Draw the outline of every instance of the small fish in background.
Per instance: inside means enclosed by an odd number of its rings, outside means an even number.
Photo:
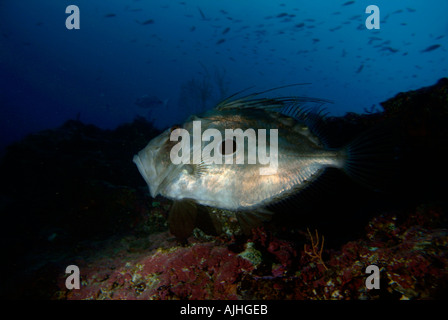
[[[134,103],[138,106],[145,109],[150,109],[166,107],[168,103],[169,99],[163,100],[159,99],[157,96],[151,95],[144,95],[140,97],[134,102]]]
[[[289,14],[284,12],[279,14],[275,17],[278,18],[287,17],[288,15]]]
[[[225,42],[227,40],[223,39],[221,39],[217,41],[216,44],[219,45]]]
[[[150,19],[146,20],[142,22],[138,21],[140,20],[134,20],[141,25],[147,25],[154,24],[154,20],[153,19]]]
[[[383,51],[388,51],[392,53],[395,53],[399,51],[398,49],[393,48],[389,46],[388,47],[384,47],[380,50]]]
[[[103,16],[106,18],[116,17],[116,14],[112,13],[110,13]]]
[[[342,26],[339,26],[329,29],[332,33],[333,32],[342,28]]]
[[[374,138],[382,130],[373,130],[373,134],[362,135],[343,148],[336,149],[326,146],[328,139],[321,129],[323,117],[317,108],[328,101],[316,98],[300,97],[266,98],[254,98],[258,93],[244,98],[233,100],[229,98],[220,103],[213,109],[199,116],[192,116],[181,126],[173,126],[149,142],[147,146],[134,156],[133,161],[147,184],[152,198],[161,195],[174,201],[168,219],[171,233],[180,240],[184,240],[190,236],[194,228],[198,227],[208,234],[221,234],[220,223],[216,217],[216,210],[229,210],[234,212],[243,231],[249,231],[272,216],[271,206],[284,202],[300,193],[317,182],[327,168],[335,168],[343,171],[355,181],[361,184],[374,187],[379,179],[390,172],[382,166],[395,156],[385,152],[384,146],[391,140]],[[208,129],[213,129],[225,137],[226,129],[256,130],[265,130],[269,135],[264,142],[271,139],[273,133],[266,128],[277,129],[277,149],[271,149],[271,145],[267,146],[266,154],[278,153],[276,170],[265,175],[260,174],[260,170],[271,166],[257,162],[249,164],[247,160],[250,149],[260,155],[259,144],[238,139],[220,141],[213,153],[224,159],[230,156],[234,160],[229,164],[222,160],[221,164],[203,159],[197,163],[192,162],[174,164],[171,160],[171,150],[181,142],[171,140],[172,131],[181,128],[187,131],[191,137]],[[201,153],[209,146],[208,140],[200,139],[200,146],[193,142],[188,144],[190,154]],[[238,154],[246,160],[243,164],[233,164]],[[199,129],[194,129],[198,121],[201,125]],[[381,147],[379,152],[377,148],[379,140]],[[311,105],[315,107],[310,109],[305,106]]]
[[[347,1],[349,2],[345,2],[342,6],[346,6],[351,5],[355,3],[355,1]]]
[[[230,31],[230,27],[228,27],[223,30],[222,35],[228,34],[227,33]]]
[[[198,7],[198,10],[201,16],[202,20],[206,21],[211,20],[207,18],[202,10]]]
[[[369,37],[368,45],[369,44],[371,44],[375,41],[381,41],[382,39],[378,37],[372,36],[373,37]]]
[[[363,70],[364,66],[362,63],[356,72],[358,74]]]
[[[422,53],[426,52],[430,52],[435,50],[441,47],[441,45],[437,44],[433,44],[435,45],[432,45],[421,51]]]
[[[396,14],[403,13],[403,10],[399,9],[400,10],[397,10],[391,13],[392,14]]]

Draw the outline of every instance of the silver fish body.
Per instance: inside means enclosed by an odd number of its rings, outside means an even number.
[[[318,137],[312,133],[306,120],[313,118],[301,111],[301,116],[294,118],[277,111],[285,106],[285,101],[260,99],[251,101],[240,100],[227,104],[222,104],[200,117],[192,117],[181,127],[187,130],[191,138],[195,135],[193,121],[201,121],[201,135],[208,129],[217,129],[225,139],[226,129],[256,130],[266,130],[267,136],[265,145],[267,154],[272,155],[268,141],[274,137],[269,134],[272,130],[277,130],[277,166],[275,171],[270,174],[260,174],[260,169],[270,167],[257,161],[251,164],[248,160],[249,152],[255,149],[258,155],[260,144],[252,145],[246,140],[233,146],[236,150],[229,155],[224,151],[222,164],[208,163],[202,159],[200,163],[173,164],[170,158],[170,151],[179,142],[169,140],[174,128],[170,128],[154,139],[134,157],[134,161],[149,187],[152,197],[160,195],[176,201],[190,199],[201,205],[237,211],[255,210],[284,199],[304,189],[328,167],[344,168],[347,156],[345,149],[333,150],[325,148]],[[244,164],[236,164],[235,160],[229,164],[224,163],[226,157],[234,157],[241,147],[244,152]],[[201,139],[200,150],[206,148],[210,141]],[[190,143],[191,155],[195,150],[194,143]]]

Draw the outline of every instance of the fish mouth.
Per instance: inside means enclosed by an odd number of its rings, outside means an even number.
[[[151,188],[151,183],[152,185],[150,178],[151,174],[147,171],[145,166],[140,156],[138,155],[134,155],[133,160],[133,161],[136,165],[142,177],[143,177],[149,188],[150,193],[153,198],[155,197],[156,190],[155,189],[157,188]],[[154,189],[154,193],[153,191]]]

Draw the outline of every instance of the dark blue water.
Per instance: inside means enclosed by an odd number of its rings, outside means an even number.
[[[201,110],[203,101],[209,108],[222,97],[252,86],[257,91],[288,84],[306,82],[312,84],[283,90],[281,94],[306,95],[333,100],[334,104],[327,106],[332,114],[341,115],[349,111],[362,112],[366,109],[379,109],[378,104],[399,92],[434,84],[440,78],[448,75],[448,2],[444,0],[335,1],[265,0],[226,1],[200,0],[171,1],[153,0],[22,0],[3,0],[0,4],[0,148],[32,132],[61,125],[66,119],[76,119],[105,128],[112,128],[139,115],[155,119],[155,123],[161,127],[181,121],[187,115]],[[380,30],[367,30],[365,8],[372,3],[380,8]],[[65,12],[68,5],[77,5],[80,11],[80,29],[67,30],[65,23],[68,16]],[[155,96],[168,104],[145,110],[134,103],[142,95]],[[209,96],[201,101],[186,84],[193,80],[196,85],[205,84],[211,89]]]

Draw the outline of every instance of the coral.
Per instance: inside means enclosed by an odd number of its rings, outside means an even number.
[[[53,295],[53,299],[338,299],[422,299],[446,297],[446,290],[448,283],[448,231],[441,227],[445,225],[445,211],[441,206],[425,204],[408,211],[393,211],[380,214],[374,217],[366,224],[364,237],[344,243],[339,249],[325,249],[309,231],[297,233],[295,241],[282,239],[263,227],[254,229],[251,238],[215,237],[202,242],[190,236],[188,247],[179,246],[168,232],[151,234],[142,245],[137,245],[142,239],[126,238],[110,244],[109,249],[101,252],[87,261],[78,261],[83,274],[81,290],[66,290],[64,284],[65,275],[60,275],[59,290]],[[373,264],[380,268],[380,289],[367,289],[365,282],[367,278],[366,267]],[[316,260],[316,256],[326,255],[325,266]],[[309,243],[312,239],[311,246],[305,245],[306,250],[298,250],[302,242]]]
[[[253,267],[249,261],[231,252],[225,246],[218,246],[213,243],[195,243],[188,247],[173,247],[166,249],[157,249],[153,253],[123,264],[98,270],[97,267],[89,267],[84,271],[89,278],[81,290],[70,291],[66,295],[67,299],[215,299],[238,299],[237,291],[239,282],[243,277],[251,272]]]
[[[441,298],[446,296],[446,289],[448,282],[448,251],[446,246],[448,242],[448,231],[444,229],[431,229],[414,223],[422,220],[427,224],[431,224],[440,217],[441,211],[432,209],[422,216],[420,210],[410,215],[399,224],[394,214],[383,214],[372,219],[366,228],[366,238],[348,242],[342,246],[340,250],[326,252],[329,257],[327,264],[328,270],[323,268],[321,264],[314,264],[314,259],[305,250],[301,252],[300,261],[296,266],[292,265],[289,269],[289,275],[275,274],[264,276],[246,277],[242,287],[249,294],[245,298],[266,299],[415,299]],[[368,290],[365,284],[366,278],[365,269],[373,263],[380,268],[381,290]]]
[[[311,247],[308,251],[306,243],[304,246],[304,253],[305,253],[311,257],[311,259],[321,264],[322,264],[326,271],[327,270],[328,270],[322,258],[322,253],[324,246],[324,238],[322,235],[322,243],[320,243],[319,236],[317,230],[315,230],[316,237],[315,241],[309,229],[307,229],[307,231],[311,241]]]

